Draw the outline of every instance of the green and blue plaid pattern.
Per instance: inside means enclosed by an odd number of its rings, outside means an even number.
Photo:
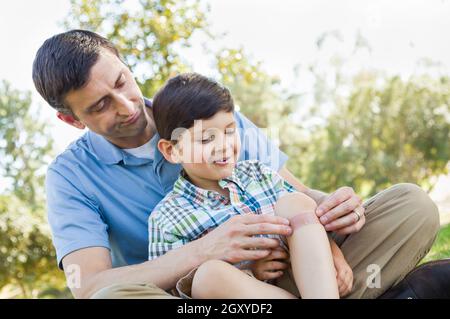
[[[229,199],[215,191],[202,189],[192,184],[182,173],[175,183],[173,189],[154,209],[149,218],[149,260],[162,256],[169,251],[201,237],[226,221],[232,216],[250,213],[259,214],[274,214],[274,206],[276,202],[283,194],[297,191],[275,171],[256,160],[249,160],[237,163],[231,176],[219,181],[219,185],[224,189],[228,189],[230,194]]]

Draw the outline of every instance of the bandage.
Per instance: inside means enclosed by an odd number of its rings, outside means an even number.
[[[293,231],[302,226],[310,224],[320,224],[320,222],[317,217],[313,211],[309,212],[306,212],[300,213],[291,218],[289,218],[290,224],[291,227]]]

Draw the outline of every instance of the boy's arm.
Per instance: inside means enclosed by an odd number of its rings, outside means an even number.
[[[329,238],[334,265],[336,270],[336,274],[340,296],[343,297],[350,293],[353,285],[353,272],[350,266],[347,262],[341,250],[334,240],[329,236]]]
[[[344,256],[341,250],[334,240],[330,237],[332,236],[328,236],[329,238],[330,245],[334,261],[336,259],[343,259],[345,260]]]

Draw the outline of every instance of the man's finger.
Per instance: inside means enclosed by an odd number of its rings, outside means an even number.
[[[334,231],[336,234],[343,235],[347,235],[358,232],[363,226],[365,222],[365,217],[366,216],[362,215],[360,220],[355,224],[349,226],[343,227],[345,228],[338,229]]]
[[[278,278],[282,276],[283,275],[283,271],[277,271],[275,272],[264,272],[263,276],[264,280],[269,280]]]
[[[324,226],[326,231],[335,231],[339,229],[354,225],[357,221],[358,217],[356,213],[352,213],[345,216],[339,218],[328,224]]]
[[[283,249],[277,249],[279,248],[272,250],[271,254],[268,257],[269,260],[273,260],[278,259],[283,260],[288,258],[289,256],[287,252]]]
[[[271,250],[279,246],[279,242],[277,239],[264,237],[243,237],[242,239],[241,237],[239,244],[242,249],[259,249],[264,250],[269,249]]]
[[[325,225],[335,220],[340,217],[345,215],[353,211],[356,207],[360,206],[361,202],[360,198],[357,196],[351,196],[351,197],[330,210],[322,216],[320,218],[321,223]]]
[[[258,260],[263,258],[267,256],[270,252],[270,250],[254,250],[256,249],[251,250],[247,250],[243,249],[232,258],[231,258],[230,262],[236,262],[246,260]]]
[[[339,189],[328,197],[317,207],[316,212],[317,216],[320,217],[331,209],[350,198],[354,193],[351,188],[344,187]]]
[[[290,266],[286,263],[277,261],[270,261],[272,262],[267,262],[264,267],[264,269],[268,271],[283,270],[288,268]]]
[[[282,224],[264,223],[257,223],[253,224],[245,225],[244,234],[248,236],[259,235],[269,235],[267,234],[278,235],[287,236],[291,235],[292,231],[291,227],[287,225]]]
[[[278,216],[274,215],[262,214],[252,214],[254,213],[250,214],[240,215],[238,218],[245,224],[249,224],[247,225],[254,224],[267,223],[272,224],[289,225],[289,220],[283,217]]]

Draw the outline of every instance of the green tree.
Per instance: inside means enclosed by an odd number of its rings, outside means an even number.
[[[207,34],[206,12],[210,9],[199,0],[186,1],[168,0],[146,0],[136,1],[114,0],[71,0],[71,10],[64,23],[66,29],[77,28],[87,29],[103,35],[114,43],[137,78],[142,91],[145,96],[153,96],[166,80],[177,73],[188,70],[187,62],[180,56],[180,49],[190,46],[191,39],[195,32]]]
[[[397,76],[383,77],[376,73],[362,72],[353,78],[349,96],[334,94],[335,108],[328,117],[325,125],[317,127],[311,134],[311,141],[306,150],[306,160],[308,164],[303,166],[303,173],[307,183],[313,187],[329,191],[344,185],[354,186],[364,196],[371,195],[395,183],[404,182],[417,183],[427,190],[432,190],[434,176],[447,173],[450,156],[450,94],[448,77],[435,78],[428,76],[414,76],[407,80],[403,80]]]
[[[50,239],[50,235],[45,218],[45,202],[43,188],[45,169],[51,158],[52,152],[52,144],[46,124],[39,118],[39,112],[31,107],[31,98],[29,92],[22,92],[15,90],[6,82],[0,82],[0,175],[2,179],[0,201],[0,289],[6,287],[12,290],[13,294],[22,297],[33,297],[59,294],[63,293],[64,281],[62,272],[57,269],[55,259],[55,253]],[[19,292],[14,293],[16,287]]]
[[[249,119],[264,131],[269,138],[278,144],[280,148],[291,156],[290,164],[292,169],[298,163],[297,148],[301,140],[301,126],[293,124],[296,121],[292,118],[297,110],[298,102],[300,95],[288,92],[282,87],[280,79],[267,73],[260,62],[255,62],[245,53],[243,49],[224,49],[215,55],[215,66],[219,74],[219,81],[229,88],[231,92],[235,103],[241,112],[246,115]],[[292,138],[295,135],[296,139]]]

